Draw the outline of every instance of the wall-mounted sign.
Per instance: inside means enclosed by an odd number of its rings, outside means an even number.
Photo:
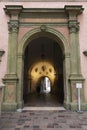
[[[76,83],[76,88],[82,88],[82,83]]]

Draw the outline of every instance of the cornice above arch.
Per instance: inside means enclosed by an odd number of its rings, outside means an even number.
[[[41,13],[39,14],[48,13],[62,13],[67,15],[68,14],[71,12],[77,15],[81,13],[82,13],[83,9],[81,5],[65,5],[64,8],[23,8],[23,6],[21,5],[6,5],[4,9],[7,14],[10,15],[19,14],[19,12],[22,16],[22,14],[31,13]]]

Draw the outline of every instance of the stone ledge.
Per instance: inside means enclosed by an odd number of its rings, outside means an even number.
[[[37,111],[44,111],[42,110],[47,111],[47,110],[50,111],[56,110],[61,111],[59,110],[64,111],[65,111],[65,108],[63,107],[25,107],[21,110],[26,111],[32,110]]]

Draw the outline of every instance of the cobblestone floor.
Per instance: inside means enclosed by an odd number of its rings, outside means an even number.
[[[87,130],[87,112],[80,113],[69,111],[57,111],[52,110],[50,111],[29,111],[15,112],[11,112],[1,113],[0,120],[0,130]]]

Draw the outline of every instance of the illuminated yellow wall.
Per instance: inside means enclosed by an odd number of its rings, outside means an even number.
[[[51,63],[50,63],[46,61],[42,62],[44,61],[41,61],[37,63],[32,66],[33,67],[29,69],[28,73],[29,77],[30,75],[32,80],[31,81],[31,92],[32,92],[36,91],[36,87],[37,87],[39,80],[40,82],[41,77],[45,77],[44,76],[49,78],[51,82],[52,87],[53,86],[55,78],[55,72],[54,68]]]

